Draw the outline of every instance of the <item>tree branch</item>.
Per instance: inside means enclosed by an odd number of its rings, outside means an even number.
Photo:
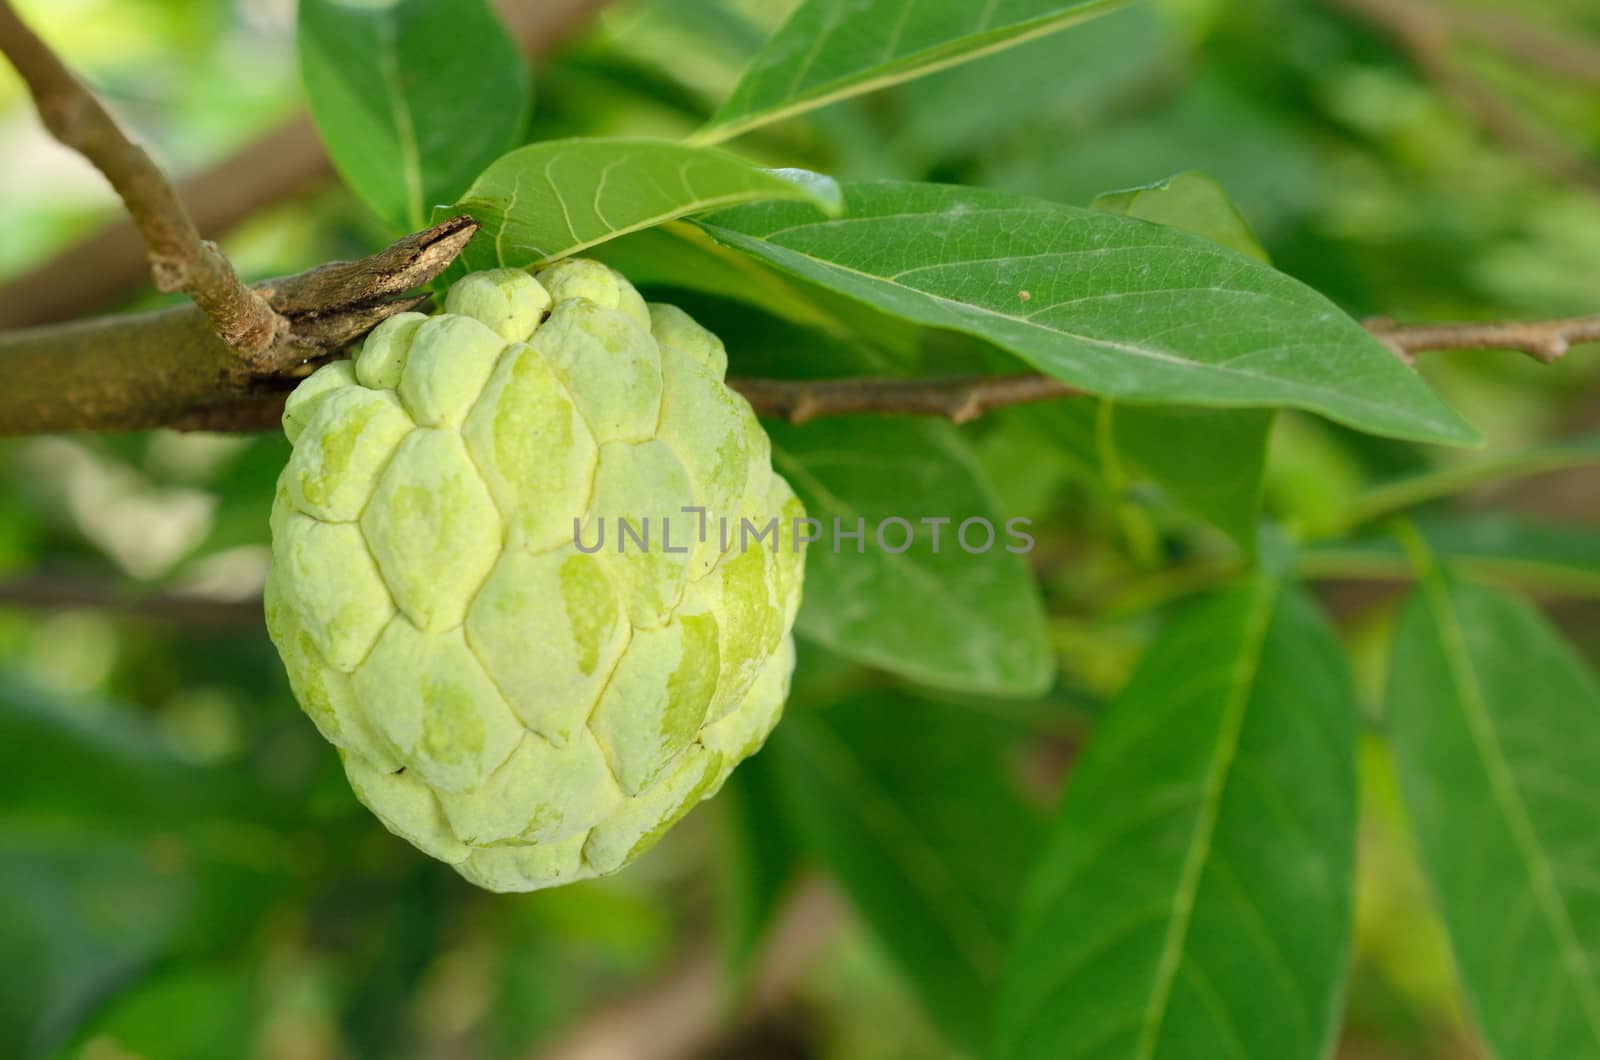
[[[1375,318],[1365,322],[1366,329],[1409,364],[1419,353],[1462,350],[1509,350],[1523,353],[1547,365],[1559,360],[1575,345],[1600,342],[1600,314],[1535,322],[1500,322],[1399,325],[1386,318]]]
[[[13,383],[0,399],[0,436],[70,430],[126,430],[160,426],[223,431],[255,431],[275,428],[291,385],[386,316],[416,305],[421,299],[394,297],[443,270],[476,231],[472,219],[463,217],[405,239],[373,258],[321,268],[257,287],[289,321],[298,346],[262,371],[242,371],[192,307],[100,318],[0,335],[0,375]],[[729,385],[746,397],[759,415],[799,423],[827,416],[858,414],[935,416],[962,424],[997,408],[1079,395],[1082,391],[1041,373],[990,376],[857,377],[817,380],[730,378]],[[1407,363],[1424,352],[1473,349],[1512,349],[1549,363],[1574,345],[1600,341],[1599,315],[1538,322],[1401,325],[1379,318],[1365,326]]]
[[[477,230],[477,223],[465,215],[407,237],[374,256],[353,262],[329,264],[294,276],[266,282],[252,289],[286,322],[287,333],[264,355],[245,363],[216,334],[209,319],[196,306],[106,317],[0,334],[0,376],[8,381],[0,406],[0,436],[75,430],[122,430],[164,426],[194,429],[262,429],[274,424],[284,396],[294,382],[387,317],[418,305],[427,295],[406,293],[430,281],[451,263]]]
[[[865,377],[804,381],[740,378],[729,379],[729,386],[743,395],[759,415],[801,424],[819,417],[863,413],[936,416],[961,425],[994,409],[1082,394],[1079,390],[1043,374],[1028,373],[996,376],[962,376],[907,378],[879,378]]]
[[[252,358],[269,351],[288,330],[288,325],[262,295],[245,286],[215,244],[203,240],[167,178],[143,148],[129,140],[95,96],[65,66],[49,47],[20,20],[8,0],[0,0],[0,52],[7,56],[27,85],[44,126],[63,144],[79,152],[98,168],[121,198],[146,244],[152,276],[159,291],[186,293],[204,313],[226,346]]]
[[[187,205],[199,232],[215,237],[265,207],[303,193],[330,178],[334,173],[309,116],[302,113],[284,122],[222,161],[178,184],[178,198]],[[121,217],[32,270],[0,286],[0,330],[64,321],[101,309],[138,288],[148,273],[139,231],[130,220]],[[496,5],[525,55],[542,58],[585,24],[608,0],[502,0]]]

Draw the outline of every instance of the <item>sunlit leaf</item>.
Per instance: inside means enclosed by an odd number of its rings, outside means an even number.
[[[796,170],[766,170],[728,152],[661,141],[621,139],[577,139],[544,142],[520,148],[500,157],[475,180],[456,206],[472,214],[482,227],[463,256],[470,268],[535,265],[579,252],[613,238],[691,214],[742,203],[776,199],[802,202],[825,212],[836,212],[839,192],[831,180]]]

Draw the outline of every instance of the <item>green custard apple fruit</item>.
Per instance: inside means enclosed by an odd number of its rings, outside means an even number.
[[[439,314],[400,313],[373,330],[354,359],[322,366],[289,396],[282,421],[294,451],[280,478],[272,515],[273,561],[266,591],[266,619],[300,705],[340,754],[355,794],[392,831],[492,891],[529,890],[616,871],[642,852],[761,745],[780,715],[794,663],[792,628],[804,573],[799,501],[771,467],[769,442],[747,403],[725,385],[726,354],[719,340],[672,305],[647,305],[624,279],[602,264],[574,258],[537,274],[506,268],[469,274],[450,289]]]

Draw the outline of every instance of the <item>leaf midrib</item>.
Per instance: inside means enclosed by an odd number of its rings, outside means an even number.
[[[1184,949],[1201,878],[1211,854],[1224,791],[1238,747],[1257,676],[1277,592],[1276,582],[1264,577],[1254,586],[1242,633],[1241,651],[1224,707],[1218,743],[1208,768],[1200,810],[1180,874],[1172,916],[1157,964],[1156,978],[1140,1024],[1140,1034],[1135,1052],[1136,1060],[1151,1060],[1158,1043]]]

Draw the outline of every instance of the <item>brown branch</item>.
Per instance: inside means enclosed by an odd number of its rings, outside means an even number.
[[[1367,330],[1409,363],[1418,353],[1461,350],[1508,350],[1524,353],[1546,364],[1560,360],[1574,345],[1600,342],[1600,315],[1531,322],[1505,322],[1398,325],[1384,317],[1366,321]]]
[[[1484,132],[1555,179],[1600,193],[1600,167],[1533,121],[1499,93],[1472,75],[1453,51],[1457,34],[1469,32],[1483,42],[1527,63],[1538,62],[1550,68],[1580,66],[1587,76],[1594,76],[1591,53],[1568,48],[1549,49],[1550,38],[1524,27],[1521,33],[1491,36],[1492,23],[1460,22],[1454,9],[1425,0],[1325,0],[1329,5],[1366,22],[1389,36],[1424,76],[1461,107]]]
[[[963,424],[993,409],[1078,395],[1083,392],[1044,374],[1028,373],[1015,375],[906,378],[850,378],[808,381],[730,378],[729,385],[746,397],[758,414],[799,424],[819,417],[863,413],[936,416]],[[1384,318],[1367,321],[1366,328],[1408,364],[1420,353],[1472,349],[1501,349],[1523,352],[1547,364],[1560,358],[1574,345],[1600,341],[1600,317],[1595,316],[1536,322],[1399,325]]]
[[[67,430],[124,430],[159,426],[224,431],[255,431],[275,428],[291,384],[384,317],[417,303],[394,295],[442,270],[476,230],[465,216],[402,241],[380,255],[359,262],[330,266],[258,287],[288,319],[302,346],[260,374],[240,373],[192,308],[103,318],[0,335],[0,375],[15,382],[0,406],[0,436]],[[936,416],[961,424],[997,408],[1073,396],[1083,392],[1039,372],[995,376],[853,377],[819,380],[729,379],[759,415],[800,424],[821,417],[857,414]],[[1401,325],[1382,319],[1367,322],[1370,332],[1408,363],[1423,352],[1499,348],[1522,352],[1548,363],[1573,345],[1600,341],[1600,315],[1539,322]]]
[[[962,376],[907,378],[877,378],[867,377],[804,381],[741,378],[729,379],[729,386],[743,395],[759,415],[800,424],[819,417],[863,413],[936,416],[961,425],[997,408],[1076,395],[1083,391],[1038,373],[995,376]]]
[[[427,296],[407,293],[430,281],[450,264],[478,229],[471,217],[459,217],[405,238],[375,256],[353,262],[325,265],[302,274],[267,282],[254,288],[286,322],[288,332],[266,354],[245,364],[215,333],[208,318],[192,304],[148,313],[119,315],[0,334],[0,373],[7,381],[6,397],[0,404],[0,436],[75,430],[121,430],[163,426],[209,429],[262,429],[273,424],[285,393],[295,381],[387,317],[417,305]]]
[[[284,122],[222,161],[178,184],[178,197],[186,204],[200,233],[214,238],[259,210],[310,190],[329,179],[334,173],[309,116],[302,113]],[[137,289],[148,274],[140,231],[124,217],[0,287],[0,331],[68,320],[103,308]],[[525,55],[542,58],[580,29],[608,0],[503,0],[497,6]]]
[[[18,17],[8,0],[0,0],[0,52],[6,55],[28,86],[43,124],[61,143],[84,155],[106,177],[125,205],[146,244],[152,276],[159,291],[186,293],[205,314],[226,346],[252,357],[267,352],[289,328],[264,297],[244,285],[220,250],[201,236],[167,178],[144,149],[130,140],[93,94]]]

